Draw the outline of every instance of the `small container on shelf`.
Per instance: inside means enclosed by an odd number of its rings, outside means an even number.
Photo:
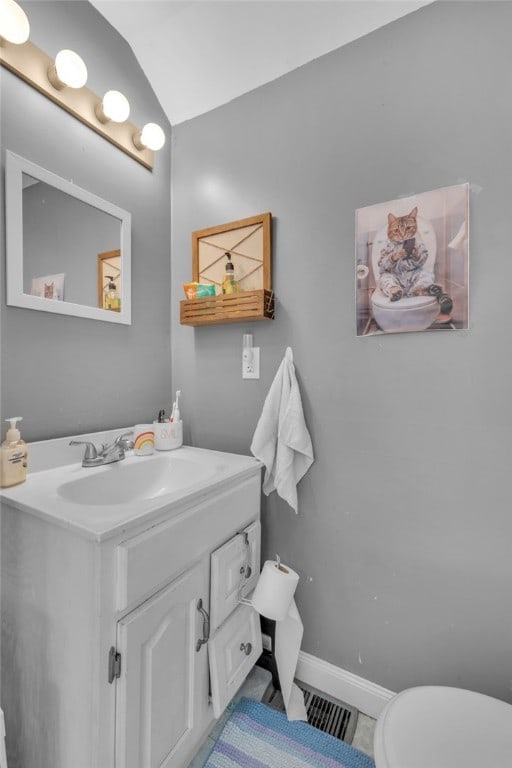
[[[227,258],[227,261],[225,265],[225,273],[224,278],[222,284],[222,293],[227,295],[239,292],[240,288],[235,276],[234,266],[229,251],[224,254]]]

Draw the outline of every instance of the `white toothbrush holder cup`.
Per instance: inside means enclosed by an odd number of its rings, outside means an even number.
[[[155,448],[160,451],[171,450],[181,447],[183,443],[183,423],[181,420],[176,422],[165,422],[161,423],[157,422],[153,424],[155,439]]]

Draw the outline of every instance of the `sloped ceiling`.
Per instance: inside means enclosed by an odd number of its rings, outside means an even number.
[[[310,61],[429,3],[431,0],[406,0],[399,2],[388,0],[146,0],[91,0],[92,4],[128,42],[150,82],[171,124],[178,124],[225,103]]]

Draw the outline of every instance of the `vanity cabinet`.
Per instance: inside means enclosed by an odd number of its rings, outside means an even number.
[[[260,564],[260,467],[256,466],[224,487],[193,495],[148,516],[136,518],[111,535],[93,537],[5,503],[2,512],[3,681],[2,707],[5,711],[9,768],[186,768],[214,723],[261,653],[259,618],[251,607],[238,603],[239,594],[246,595],[256,583]]]

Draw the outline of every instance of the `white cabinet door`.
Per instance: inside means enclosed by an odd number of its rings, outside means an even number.
[[[197,607],[199,599],[208,610],[209,558],[206,558],[118,623],[118,649],[121,653],[121,675],[117,683],[116,720],[116,768],[182,768],[184,756],[192,749],[208,718],[208,665],[206,644],[197,649],[197,642],[203,635],[203,618]]]

